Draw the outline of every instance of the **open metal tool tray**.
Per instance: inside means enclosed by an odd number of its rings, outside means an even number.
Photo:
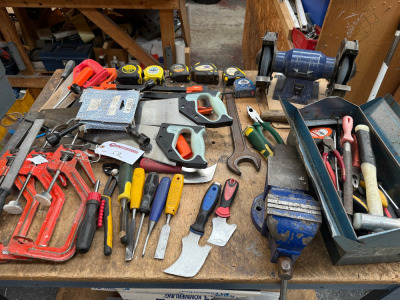
[[[338,196],[323,162],[322,158],[312,138],[307,125],[311,124],[315,125],[319,120],[341,118],[346,115],[350,115],[354,120],[354,125],[363,124],[368,125],[371,130],[371,136],[374,153],[376,158],[378,179],[383,182],[385,187],[396,203],[400,206],[400,165],[362,111],[358,106],[338,97],[328,97],[299,110],[287,101],[283,100],[281,102],[291,128],[287,144],[293,144],[297,147],[321,204],[325,218],[321,231],[333,264],[338,265],[372,263],[400,261],[400,229],[390,230],[358,237],[345,213],[343,206]]]

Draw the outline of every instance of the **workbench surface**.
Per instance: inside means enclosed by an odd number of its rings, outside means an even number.
[[[204,184],[184,185],[180,208],[170,223],[171,229],[165,260],[157,260],[153,258],[161,228],[166,219],[164,212],[150,238],[145,257],[140,257],[148,227],[148,217],[146,217],[137,250],[131,262],[124,262],[125,246],[120,243],[118,238],[119,218],[119,205],[117,199],[117,190],[112,197],[112,208],[114,231],[113,254],[107,258],[103,254],[103,228],[97,231],[90,251],[85,255],[77,254],[71,259],[62,263],[36,261],[26,262],[13,262],[0,265],[1,283],[6,285],[9,280],[25,281],[22,285],[30,285],[29,281],[36,281],[32,284],[67,286],[83,286],[132,287],[133,282],[137,286],[172,287],[172,285],[187,286],[210,286],[230,288],[266,288],[277,287],[279,281],[276,264],[271,263],[267,240],[256,230],[251,221],[250,212],[253,199],[263,191],[267,164],[263,158],[259,173],[248,163],[239,164],[243,176],[236,176],[227,169],[226,162],[233,151],[230,128],[207,129],[205,139],[206,155],[209,165],[218,164],[213,181],[223,183],[232,176],[240,182],[239,191],[231,210],[231,216],[227,222],[237,224],[237,230],[225,247],[214,246],[200,272],[194,278],[182,278],[166,274],[162,271],[173,264],[181,253],[181,239],[188,234],[190,225],[194,222],[202,198],[210,183]],[[372,265],[336,266],[332,265],[319,231],[311,244],[305,249],[295,264],[293,278],[289,283],[289,288],[298,285],[323,286],[331,284],[363,284],[381,285],[400,284],[399,271],[400,263],[385,263]],[[63,244],[79,202],[75,192],[69,187],[66,191],[66,200],[54,235],[50,244],[55,246]],[[265,99],[257,103],[256,98],[236,99],[237,106],[243,129],[252,122],[247,115],[246,107],[247,103],[259,111],[265,104]],[[19,217],[3,212],[0,217],[2,228],[0,236],[2,243],[8,244],[8,240]],[[53,88],[59,81],[61,70],[57,70],[31,109],[38,110],[48,98]],[[101,169],[103,162],[112,161],[107,159],[92,165],[96,175],[104,184],[107,178]],[[40,206],[33,224],[33,229],[38,228],[46,215],[47,208]],[[204,245],[212,231],[212,214],[205,228],[205,234],[200,241],[200,245]],[[280,133],[285,140],[289,130],[281,130]],[[36,230],[30,230],[29,236],[34,239]],[[248,72],[249,77],[254,80],[255,72]],[[37,187],[38,191],[42,191],[42,187]]]

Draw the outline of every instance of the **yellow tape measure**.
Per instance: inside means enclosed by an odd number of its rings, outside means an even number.
[[[155,84],[161,85],[164,81],[165,77],[164,76],[164,70],[162,67],[155,65],[151,65],[144,70],[144,81],[149,81],[147,80],[152,79],[157,83]]]

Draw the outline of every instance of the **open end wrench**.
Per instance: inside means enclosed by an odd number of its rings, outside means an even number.
[[[233,118],[233,122],[231,126],[232,137],[234,144],[234,151],[227,161],[227,165],[230,171],[240,176],[241,172],[237,165],[242,162],[249,162],[253,164],[257,171],[259,171],[261,166],[261,159],[259,155],[249,150],[244,139],[242,131],[241,125],[236,106],[234,98],[232,94],[226,94],[226,101],[228,114]]]

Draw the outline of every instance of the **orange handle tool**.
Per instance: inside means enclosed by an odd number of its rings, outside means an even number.
[[[67,88],[70,89],[72,84],[75,84],[81,87],[93,74],[93,70],[89,67],[85,67],[76,77],[76,78],[73,79],[73,83]]]

